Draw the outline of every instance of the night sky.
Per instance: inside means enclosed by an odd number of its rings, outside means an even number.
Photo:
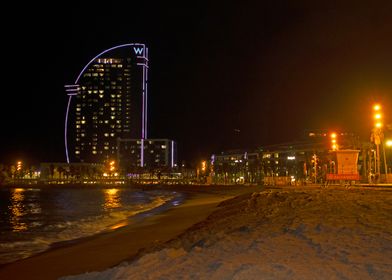
[[[324,1],[281,1],[196,1],[197,4],[170,5],[169,2],[141,4],[148,1],[126,1],[127,5],[110,1],[104,5],[83,6],[67,4],[10,6],[2,20],[3,76],[0,121],[1,133],[0,162],[13,162],[19,159],[33,162],[48,161],[65,161],[63,133],[67,98],[62,85],[73,82],[83,66],[93,57],[104,50],[119,44],[137,42],[146,44],[149,48],[150,63],[149,78],[149,138],[168,138],[178,141],[179,159],[191,163],[221,151],[233,148],[253,148],[264,145],[296,140],[305,129],[324,128],[358,133],[362,140],[368,140],[372,124],[371,105],[374,101],[382,101],[386,117],[392,120],[392,93],[392,1]]]

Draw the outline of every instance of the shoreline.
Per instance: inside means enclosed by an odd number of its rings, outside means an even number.
[[[392,279],[392,190],[388,188],[377,189],[336,187],[305,187],[301,188],[283,187],[281,188],[267,188],[261,191],[245,194],[220,203],[218,208],[203,221],[196,224],[177,237],[128,262],[102,272],[94,272],[61,278],[61,280],[129,279],[176,279],[180,278],[193,279],[261,279],[328,279]]]
[[[84,273],[90,271],[104,270],[136,257],[143,251],[153,248],[174,238],[193,225],[204,220],[214,211],[219,203],[241,194],[261,190],[261,186],[183,186],[173,185],[173,186],[146,187],[141,189],[159,189],[176,191],[184,194],[185,198],[183,203],[147,217],[140,217],[133,222],[110,231],[79,239],[67,241],[61,244],[54,244],[47,250],[36,255],[0,266],[0,279],[56,279],[62,276]]]

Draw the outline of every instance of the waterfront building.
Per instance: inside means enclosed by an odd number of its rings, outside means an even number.
[[[118,139],[139,139],[143,140],[147,138],[147,100],[148,64],[148,48],[143,44],[124,44],[105,50],[93,58],[82,70],[77,77],[74,83],[64,86],[69,97],[65,122],[65,145],[67,162],[102,163],[116,159]]]
[[[333,149],[331,139],[331,131],[323,130],[307,130],[303,135],[300,140],[263,146],[254,151],[226,151],[212,155],[211,163],[213,167],[212,178],[212,182],[221,183],[258,183],[262,182],[267,185],[274,184],[295,184],[308,182],[315,183],[325,182],[327,174],[335,173],[337,169],[336,153],[333,153]],[[357,135],[346,132],[334,132],[336,143],[340,150],[358,149],[362,146]],[[366,174],[364,166],[365,161],[360,153],[358,166],[362,175]]]
[[[261,167],[258,153],[254,151],[236,150],[231,150],[211,155],[211,171],[210,169],[211,182],[217,184],[231,184],[254,183],[260,183],[262,176],[261,171]]]
[[[117,157],[120,170],[125,174],[135,172],[141,167],[142,167],[148,170],[163,170],[169,168],[173,168],[177,167],[177,145],[175,141],[167,139],[120,139],[119,137],[117,145]]]

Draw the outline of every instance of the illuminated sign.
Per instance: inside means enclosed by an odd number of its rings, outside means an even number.
[[[133,47],[134,51],[136,55],[141,55],[143,51],[143,48],[141,48]]]

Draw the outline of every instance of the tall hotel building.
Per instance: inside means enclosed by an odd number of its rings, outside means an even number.
[[[67,162],[103,163],[110,160],[115,160],[120,157],[118,153],[119,149],[118,144],[124,142],[120,139],[140,139],[141,144],[133,165],[138,166],[145,166],[144,157],[144,148],[143,143],[147,137],[147,114],[148,48],[143,44],[134,43],[121,45],[105,50],[93,58],[81,71],[74,83],[64,86],[68,96],[69,96],[65,122],[65,145]]]

